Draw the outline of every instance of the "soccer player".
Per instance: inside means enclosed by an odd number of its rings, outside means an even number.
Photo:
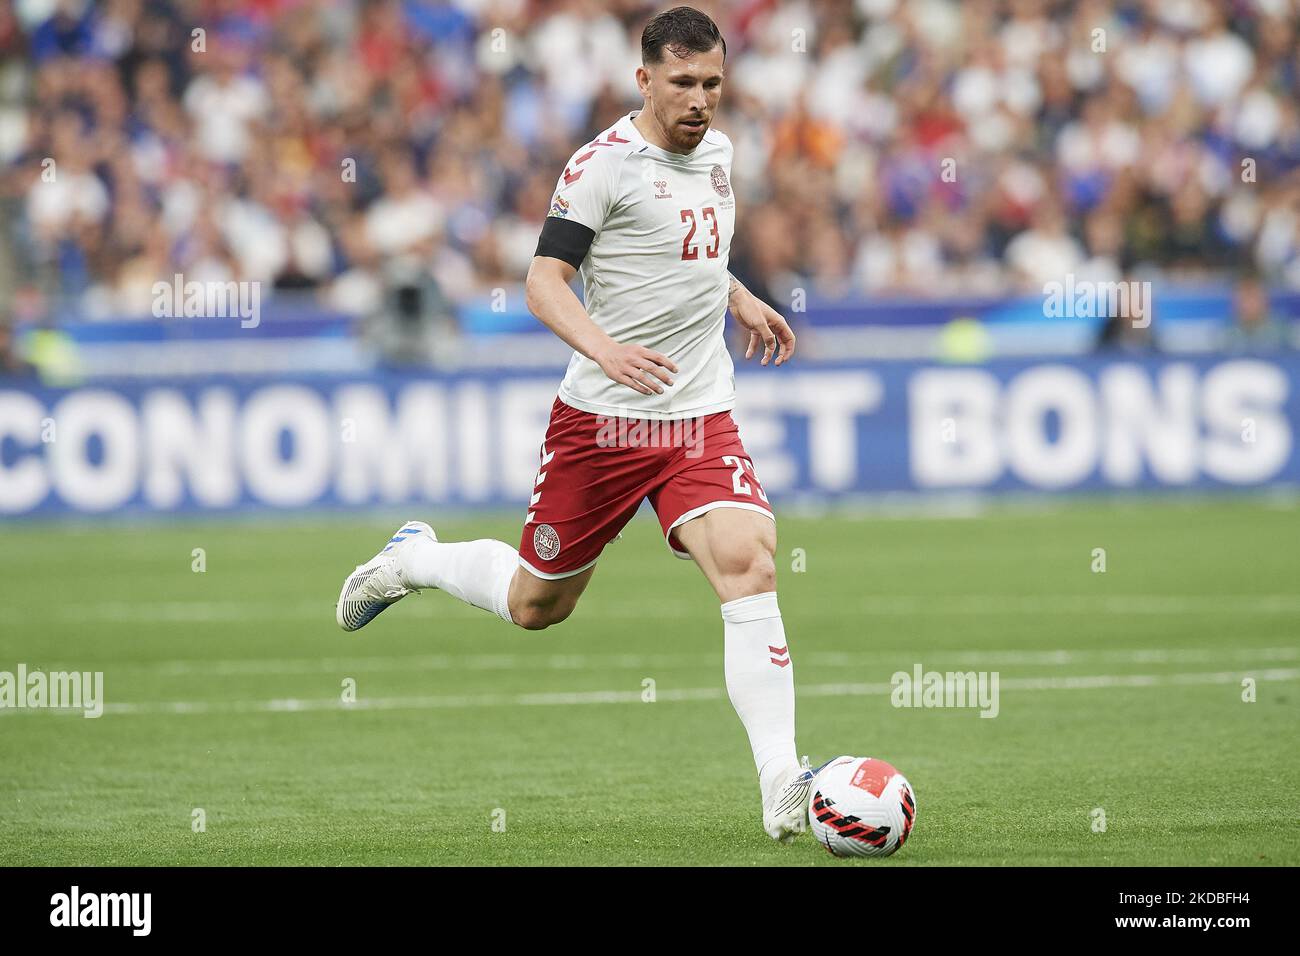
[[[399,528],[379,554],[346,579],[336,610],[344,630],[356,630],[413,590],[437,588],[526,629],[542,629],[567,619],[590,581],[602,551],[649,497],[673,555],[696,562],[722,602],[725,678],[729,696],[748,734],[759,776],[765,831],[785,843],[807,827],[807,799],[814,771],[795,757],[793,671],[775,589],[775,517],[730,413],[735,401],[733,365],[723,338],[727,309],[749,334],[746,360],[762,348],[761,366],[781,365],[794,355],[795,337],[785,320],[728,274],[727,267],[736,209],[730,178],[733,149],[729,138],[711,126],[724,82],[725,42],[711,18],[689,7],[676,7],[654,17],[644,29],[637,81],[645,103],[576,151],[562,173],[526,280],[529,311],[575,350],[552,408],[519,551],[498,540],[440,543],[429,525],[414,520]],[[576,273],[583,278],[585,306],[568,285]]]

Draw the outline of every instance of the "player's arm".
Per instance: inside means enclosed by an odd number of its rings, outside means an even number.
[[[788,323],[778,312],[752,294],[739,280],[729,274],[729,286],[728,307],[738,323],[750,332],[745,357],[746,361],[752,357],[759,342],[763,343],[763,353],[760,364],[765,366],[775,353],[776,357],[775,365],[781,365],[794,355],[796,338]]]
[[[608,378],[644,394],[663,393],[664,387],[673,384],[669,373],[677,373],[676,364],[660,353],[642,346],[618,343],[591,319],[569,284],[576,273],[575,256],[579,265],[585,256],[593,235],[590,230],[575,223],[547,217],[537,252],[531,263],[526,281],[526,304],[531,313],[574,350],[597,363]],[[585,230],[585,237],[574,230]]]

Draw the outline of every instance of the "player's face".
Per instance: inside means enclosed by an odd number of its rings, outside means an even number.
[[[679,57],[670,50],[664,50],[662,62],[639,68],[637,72],[638,84],[662,136],[674,152],[691,152],[696,148],[709,128],[721,94],[724,58],[720,45],[705,53],[693,53],[687,57]]]

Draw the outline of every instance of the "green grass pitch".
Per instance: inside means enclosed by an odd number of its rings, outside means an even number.
[[[654,522],[641,514],[606,554],[574,618],[545,632],[523,632],[433,591],[407,599],[354,636],[336,629],[332,609],[342,577],[381,546],[397,520],[345,518],[84,526],[18,524],[0,530],[0,580],[4,581],[0,668],[103,670],[106,711],[101,718],[34,710],[0,712],[0,864],[768,864],[854,866],[959,864],[1300,865],[1300,514],[1293,501],[1202,499],[1112,501],[1076,499],[1037,509],[1002,507],[970,517],[781,517],[779,528],[780,601],[795,665],[800,749],[819,761],[843,753],[885,757],[911,779],[919,805],[916,829],[902,852],[884,861],[835,861],[810,836],[780,847],[763,834],[749,745],[724,693],[719,606],[697,570],[667,553]],[[887,690],[892,673],[920,664],[928,671],[998,671],[1001,687],[996,719],[971,709],[893,708]],[[486,536],[517,542],[518,516],[446,521],[430,516],[444,541]],[[1243,678],[1256,678],[1255,702],[1243,701]],[[355,681],[356,705],[341,702],[346,680]],[[1096,548],[1105,549],[1106,572],[1093,572]],[[191,568],[201,547],[207,570]]]

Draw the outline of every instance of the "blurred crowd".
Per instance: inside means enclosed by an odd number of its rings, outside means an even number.
[[[187,280],[255,280],[274,290],[307,290],[327,306],[362,315],[381,309],[397,286],[452,310],[522,281],[560,170],[578,145],[640,103],[633,77],[643,22],[664,5],[631,0],[336,0],[0,0],[0,289],[14,314],[63,298],[90,316],[149,315],[154,283],[182,272]],[[825,297],[1029,293],[1066,273],[1097,281],[1248,274],[1271,286],[1300,290],[1300,0],[740,0],[695,4],[716,18],[729,44],[719,125],[736,144],[733,180],[741,198],[733,270],[778,303],[796,286]]]

